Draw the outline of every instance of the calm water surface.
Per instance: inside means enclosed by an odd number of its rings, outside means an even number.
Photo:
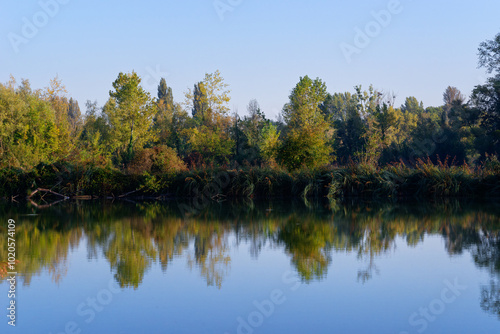
[[[389,334],[426,333],[500,333],[500,207],[494,203],[480,205],[453,201],[434,204],[315,204],[298,202],[263,203],[249,202],[215,204],[198,213],[183,217],[177,203],[135,203],[131,202],[99,203],[63,203],[50,208],[38,209],[31,205],[0,204],[0,260],[7,260],[7,219],[15,219],[17,224],[17,318],[15,329],[7,325],[8,285],[5,276],[0,281],[1,333],[112,333],[385,333]]]

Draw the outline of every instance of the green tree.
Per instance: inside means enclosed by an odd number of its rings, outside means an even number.
[[[481,127],[484,131],[484,136],[477,141],[477,147],[483,157],[487,154],[498,154],[500,151],[500,33],[492,40],[486,41],[480,44],[479,51],[479,67],[485,67],[488,73],[496,73],[493,77],[488,78],[485,84],[476,86],[473,91],[471,98],[471,106],[477,110],[480,116]]]
[[[169,145],[175,148],[179,155],[183,157],[187,155],[189,148],[189,131],[195,126],[194,121],[182,107],[179,103],[175,103],[172,118],[170,137],[168,141]]]
[[[382,104],[377,106],[375,113],[367,117],[368,129],[366,133],[366,139],[365,160],[374,163],[378,162],[382,153],[389,148],[390,145],[396,140],[396,136],[398,115],[395,109],[383,102]]]
[[[443,109],[443,115],[442,117],[444,125],[448,127],[449,123],[450,112],[454,104],[458,103],[461,104],[465,101],[465,97],[456,87],[448,86],[444,93],[443,94],[443,100],[444,104]]]
[[[192,153],[197,153],[201,155],[206,162],[215,163],[225,163],[229,162],[229,158],[232,153],[235,143],[231,136],[231,130],[233,118],[228,115],[229,109],[227,106],[230,100],[228,87],[218,70],[214,73],[210,74],[207,73],[203,82],[195,85],[195,92],[189,90],[186,94],[186,106],[193,111],[194,119],[198,126],[197,128],[188,129],[186,132],[188,140]]]
[[[160,101],[164,103],[166,109],[172,109],[173,107],[173,100],[174,102],[172,88],[167,86],[165,78],[161,78],[158,88],[158,94],[157,92],[158,101]]]
[[[70,98],[69,102],[68,103],[68,120],[70,124],[72,137],[78,136],[78,134],[81,130],[82,124],[83,126],[83,121],[82,116],[79,105],[77,100]]]
[[[211,127],[218,127],[226,131],[227,131],[231,124],[231,118],[228,116],[229,110],[228,104],[230,100],[228,85],[225,82],[218,69],[215,73],[206,73],[203,81],[195,85],[194,91],[189,90],[186,94],[186,106],[192,110],[193,116],[199,123]]]
[[[320,106],[325,100],[327,96],[326,85],[318,78],[313,80],[306,76],[300,78],[300,81],[292,91],[289,97],[290,101],[283,107],[283,116],[287,125],[285,138],[279,154],[281,162],[288,168],[292,170],[305,166],[309,168],[314,168],[328,163],[330,159],[331,148],[328,142],[332,136],[329,125],[321,111]]]
[[[259,150],[262,157],[266,163],[270,165],[274,165],[276,161],[277,156],[280,145],[279,137],[281,133],[277,130],[277,126],[269,122],[266,123],[262,129],[260,134],[259,143]]]
[[[95,164],[106,165],[109,161],[109,156],[111,152],[109,145],[110,131],[110,127],[106,119],[106,116],[103,114],[98,106],[97,101],[93,102],[89,100],[85,103],[87,108],[84,122],[79,139],[81,150],[82,160],[90,162],[95,165]]]
[[[424,112],[424,109],[423,102],[418,102],[418,101],[415,97],[411,96],[406,98],[405,102],[401,107],[402,112],[407,112],[415,114],[420,114]]]
[[[204,161],[213,164],[221,164],[228,163],[234,146],[234,141],[219,129],[213,129],[204,125],[191,129],[190,132],[189,142],[192,151],[199,153],[203,157]]]
[[[498,33],[494,39],[485,41],[480,44],[479,51],[478,56],[479,54],[479,67],[483,67],[486,68],[487,72],[491,74],[495,72],[500,75],[500,33]]]
[[[172,89],[168,87],[164,78],[163,77],[160,81],[158,88],[157,101],[157,112],[154,118],[154,129],[159,135],[158,142],[162,144],[171,144],[170,142],[172,134],[172,125],[175,107],[176,107],[174,102]]]
[[[61,136],[60,129],[56,122],[56,114],[50,102],[46,100],[39,90],[32,91],[28,80],[23,80],[21,85],[16,87],[16,79],[12,78],[6,85],[0,85],[0,166],[6,166],[30,168],[42,161],[48,163],[58,160],[65,151],[64,145],[66,137]]]
[[[240,139],[240,143],[237,142],[236,148],[238,162],[246,161],[251,162],[260,162],[261,158],[259,151],[259,146],[261,138],[261,132],[268,122],[261,110],[257,100],[251,100],[247,107],[248,114],[241,120],[237,122],[238,127],[235,131],[235,137]]]
[[[358,112],[362,118],[366,118],[369,115],[373,114],[376,110],[377,106],[380,105],[383,94],[380,92],[374,89],[371,84],[368,91],[363,91],[361,84],[355,87],[356,92],[354,96],[356,100]]]
[[[323,112],[326,114],[331,126],[335,129],[335,135],[334,146],[337,158],[342,164],[352,158],[365,156],[370,149],[367,145],[371,147],[375,144],[374,140],[378,135],[373,126],[376,121],[374,115],[380,102],[382,95],[371,86],[368,91],[363,91],[361,86],[355,86],[355,93],[336,93],[327,97],[322,107]],[[368,132],[372,124],[372,132]]]
[[[80,130],[79,126],[81,121],[80,115],[76,114],[80,111],[75,110],[76,106],[74,103],[70,103],[66,96],[67,95],[67,91],[61,80],[56,76],[54,79],[50,80],[49,86],[46,87],[42,95],[45,100],[50,103],[55,114],[55,123],[57,128],[59,145],[58,150],[54,154],[60,158],[70,157],[75,152],[76,144],[76,139]]]
[[[110,97],[103,110],[109,120],[110,126],[110,139],[114,152],[121,162],[128,162],[132,159],[134,150],[142,147],[154,138],[154,132],[152,131],[153,119],[156,113],[157,108],[149,93],[144,90],[140,85],[141,81],[140,77],[134,72],[126,74],[120,73],[117,78],[113,83],[114,90],[109,92]]]
[[[205,120],[207,116],[208,106],[207,95],[204,83],[200,82],[194,85],[194,89],[192,97],[192,115],[200,124],[204,124]]]

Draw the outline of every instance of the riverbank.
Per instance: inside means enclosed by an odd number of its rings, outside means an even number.
[[[353,164],[342,167],[332,167],[314,170],[303,170],[291,173],[284,170],[264,168],[248,168],[239,170],[215,169],[192,170],[169,174],[154,174],[144,173],[140,175],[127,174],[113,168],[84,167],[67,164],[40,165],[30,171],[10,168],[0,170],[0,197],[7,199],[39,198],[43,197],[92,199],[97,198],[114,198],[137,197],[157,198],[176,197],[201,198],[213,200],[248,197],[256,198],[277,197],[327,197],[331,199],[350,197],[397,199],[411,197],[431,198],[448,197],[500,197],[500,164],[496,162],[484,164],[478,167],[437,165],[423,162],[412,168],[401,164],[387,166],[382,168],[365,164]]]

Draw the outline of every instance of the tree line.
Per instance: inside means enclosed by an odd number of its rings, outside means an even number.
[[[492,75],[484,84],[476,86],[468,99],[456,87],[448,86],[443,94],[443,105],[436,107],[426,107],[415,96],[407,97],[401,106],[395,106],[395,95],[379,91],[371,86],[366,90],[357,85],[352,92],[329,93],[325,83],[319,78],[302,77],[293,89],[277,120],[268,119],[256,100],[250,101],[247,107],[248,114],[243,117],[229,111],[230,91],[220,72],[209,73],[185,93],[185,102],[174,101],[172,89],[163,77],[159,83],[155,98],[141,86],[141,79],[135,72],[120,73],[112,85],[108,100],[102,108],[95,102],[87,101],[85,114],[81,112],[78,102],[69,97],[59,78],[54,78],[46,89],[32,89],[28,80],[23,80],[19,83],[13,78],[0,86],[0,167],[12,167],[30,169],[41,163],[51,163],[59,161],[117,168],[130,173],[159,172],[173,172],[195,167],[219,167],[262,166],[292,170],[358,162],[380,165],[402,162],[407,165],[415,164],[419,159],[428,158],[435,162],[447,161],[456,164],[477,164],[494,157],[500,150],[500,33],[494,39],[483,42],[479,48],[479,65]]]

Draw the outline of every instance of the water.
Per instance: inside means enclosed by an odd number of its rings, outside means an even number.
[[[257,203],[249,202],[214,204],[191,216],[182,217],[177,203],[89,202],[61,203],[53,207],[38,209],[31,205],[1,204],[0,259],[7,259],[7,219],[15,219],[17,226],[16,236],[18,283],[16,294],[16,328],[7,325],[8,285],[5,277],[0,284],[1,333],[222,333],[483,333],[500,333],[500,207],[492,203],[483,205],[459,202],[405,204],[355,203],[346,205],[322,203],[285,202]]]

